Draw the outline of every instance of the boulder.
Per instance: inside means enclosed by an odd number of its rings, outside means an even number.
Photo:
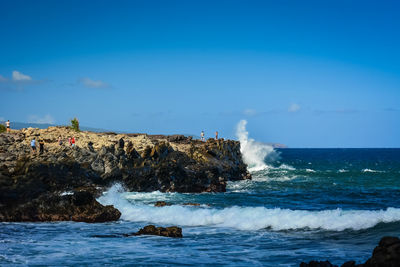
[[[364,264],[365,267],[373,267],[377,266],[382,267],[400,267],[400,240],[398,237],[386,236],[381,239],[378,246],[374,250],[371,258],[367,260]]]
[[[165,227],[157,227],[153,225],[148,225],[141,229],[137,232],[132,234],[128,234],[127,236],[133,235],[137,236],[138,235],[155,235],[167,237],[178,238],[182,238],[182,228],[175,226],[169,227],[163,228]]]
[[[400,267],[400,240],[398,237],[386,236],[381,239],[378,246],[373,250],[372,257],[367,260],[364,264],[358,264],[354,261],[348,261],[341,265],[341,267]],[[308,263],[302,262],[299,267],[332,267],[337,265],[333,265],[328,261],[311,261]]]
[[[72,195],[61,195],[53,193],[48,193],[40,196],[40,197],[28,202],[17,206],[13,208],[7,207],[0,212],[0,221],[71,221],[93,223],[115,221],[119,219],[122,214],[112,206],[104,206],[97,202],[92,194],[88,192],[76,192]]]

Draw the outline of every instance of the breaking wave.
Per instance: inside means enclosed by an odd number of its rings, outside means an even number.
[[[242,152],[244,162],[249,166],[249,171],[254,172],[264,170],[271,167],[264,162],[267,161],[274,161],[279,157],[278,153],[274,150],[272,146],[258,142],[251,138],[249,138],[249,134],[246,128],[247,120],[242,120],[238,123],[236,131],[236,135],[240,142],[241,148],[241,154]]]
[[[140,203],[133,203],[128,200],[131,193],[122,193],[120,185],[115,185],[100,198],[99,202],[105,205],[114,205],[122,214],[121,219],[134,222],[145,222],[164,225],[195,226],[203,226],[226,227],[242,230],[256,230],[268,228],[276,231],[285,230],[308,229],[315,230],[342,231],[348,229],[355,230],[368,229],[380,223],[400,222],[400,209],[396,208],[388,208],[384,210],[345,210],[339,209],[316,211],[283,209],[279,208],[251,207],[244,207],[234,206],[221,209],[215,208],[195,207],[191,207],[176,205],[161,207],[157,207]]]

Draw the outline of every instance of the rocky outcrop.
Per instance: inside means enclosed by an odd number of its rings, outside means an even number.
[[[227,181],[251,178],[241,157],[239,142],[228,140],[210,140],[202,142],[180,135],[172,136],[149,136],[141,134],[128,135],[108,133],[75,132],[67,127],[50,127],[44,130],[34,129],[25,129],[7,134],[0,134],[0,220],[6,221],[37,220],[57,220],[49,211],[49,216],[45,217],[46,208],[22,215],[11,210],[16,209],[24,210],[25,206],[37,204],[45,197],[52,197],[57,204],[59,193],[66,191],[83,191],[90,192],[96,196],[104,189],[117,182],[121,182],[129,191],[193,192],[225,192]],[[43,153],[31,152],[30,141],[34,138],[44,140],[45,144],[45,149]],[[76,147],[71,147],[66,141],[68,137],[75,137]],[[80,212],[71,204],[71,209],[67,211],[70,216],[63,217],[73,219],[73,211]],[[62,199],[62,203],[73,203]],[[60,136],[63,142],[59,144]]]
[[[3,206],[0,215],[0,221],[71,221],[92,223],[112,221],[118,220],[122,214],[112,206],[104,206],[96,201],[92,193],[82,191],[84,192],[76,192],[72,194],[62,195],[51,193],[42,194],[37,198],[18,205],[11,205]]]
[[[141,229],[137,232],[132,234],[128,234],[124,236],[129,236],[148,235],[154,235],[168,237],[178,238],[182,238],[183,237],[181,228],[176,226],[169,227],[163,228],[165,227],[157,227],[153,225],[148,225]]]
[[[373,251],[372,257],[367,260],[364,264],[358,264],[354,261],[348,261],[341,265],[341,267],[400,267],[400,238],[396,237],[387,236],[382,238],[379,243],[379,244]],[[312,261],[308,263],[301,262],[300,267],[337,267],[337,265],[333,265],[328,261]]]
[[[372,257],[365,262],[364,267],[371,267],[375,266],[388,267],[400,267],[400,239],[397,237],[386,236],[388,237],[383,237],[380,241],[378,246],[374,249]]]
[[[92,235],[92,237],[99,238],[113,238],[128,237],[144,235],[154,235],[168,237],[177,238],[181,238],[183,237],[182,232],[182,228],[176,226],[166,227],[167,228],[161,227],[157,227],[153,225],[148,225],[143,228],[138,231],[139,232],[129,233],[124,233],[104,234],[100,234]]]

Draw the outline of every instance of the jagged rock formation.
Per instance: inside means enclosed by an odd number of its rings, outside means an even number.
[[[82,132],[77,133],[66,127],[50,127],[46,129],[24,129],[7,134],[0,134],[0,221],[49,220],[60,220],[67,219],[85,221],[97,221],[102,219],[82,218],[73,215],[90,212],[100,215],[101,211],[82,211],[82,207],[76,209],[71,201],[63,198],[59,200],[55,197],[66,191],[83,192],[97,196],[99,192],[116,182],[121,182],[131,191],[193,192],[224,192],[227,180],[238,180],[251,178],[241,157],[239,142],[228,140],[210,140],[202,142],[180,135],[168,136],[150,136],[142,134],[125,134]],[[45,198],[51,198],[54,203],[69,203],[70,209],[66,212],[69,216],[56,216],[45,208],[40,210],[33,208],[39,203],[45,203]],[[31,152],[30,141],[34,138],[44,140],[45,148],[43,153]],[[77,143],[73,149],[67,142],[68,137],[75,137]],[[101,205],[93,198],[93,205]],[[63,141],[62,145],[58,144],[60,136]],[[116,212],[111,218],[119,217]],[[15,210],[25,211],[16,214]]]
[[[341,267],[400,267],[400,238],[396,237],[387,236],[382,238],[379,243],[379,244],[373,251],[372,257],[367,260],[364,264],[358,264],[354,261],[348,261],[341,265]],[[337,267],[337,265],[333,265],[328,261],[312,261],[308,263],[301,262],[300,267]]]

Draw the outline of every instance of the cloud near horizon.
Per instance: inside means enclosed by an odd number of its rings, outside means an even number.
[[[249,116],[253,116],[257,114],[257,111],[254,109],[245,109],[243,112],[244,115]]]
[[[28,75],[22,73],[18,71],[14,70],[12,73],[12,80],[16,82],[20,82],[21,81],[25,82],[28,81],[32,81],[32,78]]]
[[[288,109],[288,112],[296,112],[300,110],[301,109],[300,105],[299,105],[295,103],[294,103],[290,105]]]
[[[15,70],[11,72],[11,77],[9,78],[0,75],[0,89],[17,90],[22,90],[27,86],[42,84],[44,82],[46,82],[46,80],[35,80],[30,76],[19,71]]]
[[[55,122],[55,121],[54,117],[49,114],[45,115],[46,116],[41,117],[37,115],[29,115],[28,118],[28,122],[33,123],[39,123],[54,124]]]
[[[109,88],[110,86],[110,85],[100,80],[93,80],[87,77],[86,77],[79,79],[79,83],[80,83],[84,86],[88,88]]]

